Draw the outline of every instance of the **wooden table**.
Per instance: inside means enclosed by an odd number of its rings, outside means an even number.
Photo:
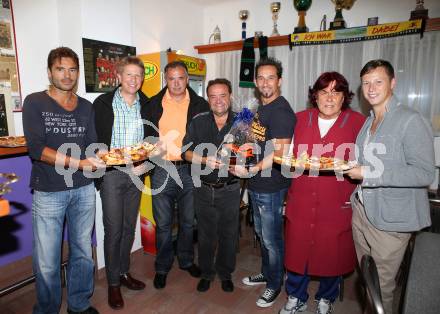
[[[423,232],[417,235],[410,267],[404,300],[403,309],[402,314],[436,314],[440,313],[440,234],[427,232]]]
[[[25,146],[21,146],[19,147],[0,147],[0,158],[8,157],[14,155],[24,154],[27,153],[27,147]]]

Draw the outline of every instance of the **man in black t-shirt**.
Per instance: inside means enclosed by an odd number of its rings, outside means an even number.
[[[256,76],[255,82],[261,103],[256,113],[252,127],[255,138],[260,149],[259,155],[257,160],[261,160],[256,166],[250,167],[248,172],[244,167],[236,166],[232,173],[243,176],[253,175],[249,180],[249,193],[253,209],[254,222],[255,230],[261,241],[262,269],[260,274],[247,277],[242,280],[244,284],[251,285],[266,284],[266,289],[255,304],[260,307],[269,307],[274,303],[281,290],[284,272],[284,245],[282,232],[283,228],[283,206],[287,190],[290,184],[290,180],[282,175],[280,169],[272,165],[273,155],[282,156],[287,150],[291,141],[296,121],[295,114],[286,99],[279,94],[282,81],[282,67],[280,62],[275,59],[270,58],[260,60],[255,69]]]
[[[30,186],[33,190],[32,211],[33,243],[33,267],[36,281],[37,302],[32,313],[59,313],[62,293],[60,273],[61,249],[63,238],[63,227],[65,219],[68,231],[69,255],[67,274],[67,295],[68,313],[81,313],[94,314],[99,312],[89,304],[94,285],[94,264],[92,256],[92,244],[91,239],[95,214],[95,190],[91,179],[82,172],[106,167],[101,161],[94,157],[86,158],[85,153],[90,144],[97,142],[92,104],[74,93],[78,78],[79,66],[77,54],[69,48],[61,47],[50,51],[48,58],[48,76],[51,84],[48,90],[31,94],[25,98],[23,109],[23,127],[32,164],[32,169]]]
[[[186,160],[192,162],[191,173],[194,183],[194,207],[196,212],[198,229],[198,258],[202,276],[196,289],[201,292],[207,291],[216,273],[222,282],[222,289],[226,292],[233,292],[234,286],[231,279],[231,275],[235,268],[239,218],[240,190],[239,180],[233,176],[222,162],[217,157],[217,152],[225,137],[230,130],[233,123],[233,115],[231,109],[231,83],[225,79],[216,79],[209,82],[207,88],[208,101],[211,109],[209,112],[201,113],[194,117],[183,140],[183,146],[190,145],[183,155]]]

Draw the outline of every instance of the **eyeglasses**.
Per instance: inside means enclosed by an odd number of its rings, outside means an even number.
[[[320,90],[319,92],[318,90],[318,95],[322,97],[341,97],[343,94],[343,92],[339,91],[334,91],[334,90],[329,92],[325,90]]]

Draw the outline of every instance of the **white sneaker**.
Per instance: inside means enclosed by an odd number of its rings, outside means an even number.
[[[265,284],[268,282],[262,273],[259,274],[250,276],[242,279],[243,284],[251,286],[263,284]]]
[[[317,305],[316,314],[331,314],[333,311],[333,303],[329,300],[322,298],[319,301],[317,300],[314,301],[318,303]]]
[[[266,288],[264,292],[257,301],[256,304],[257,306],[265,308],[266,307],[270,307],[275,301],[280,292],[280,290],[275,290],[267,288]]]
[[[305,311],[307,308],[307,303],[303,302],[297,298],[293,296],[289,296],[287,302],[284,306],[279,312],[279,314],[294,314],[296,313]]]

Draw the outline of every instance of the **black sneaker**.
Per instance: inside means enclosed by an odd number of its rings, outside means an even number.
[[[242,279],[243,284],[251,286],[263,284],[265,284],[268,282],[262,273],[259,274],[250,276]]]
[[[275,301],[281,290],[280,289],[276,290],[270,289],[271,288],[266,288],[264,292],[257,301],[256,304],[257,306],[265,308],[266,307],[270,307]]]

